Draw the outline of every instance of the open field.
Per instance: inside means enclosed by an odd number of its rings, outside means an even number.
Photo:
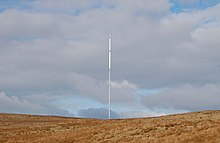
[[[196,143],[205,142],[216,143],[220,142],[220,111],[205,111],[201,112],[164,116],[151,118],[127,119],[108,120],[86,119],[73,118],[50,116],[36,116],[30,115],[8,114],[0,114],[0,142],[45,142],[51,143],[58,142],[63,142],[67,143],[72,142],[147,142],[151,143],[153,142],[158,143],[165,142],[169,143],[176,142],[184,143],[187,142]]]

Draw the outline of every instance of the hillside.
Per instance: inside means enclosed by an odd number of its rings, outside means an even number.
[[[153,142],[157,143],[166,142],[168,143],[177,142],[183,143],[188,142],[196,143],[200,142],[213,143],[220,142],[220,111],[201,111],[203,112],[198,112],[165,116],[150,118],[128,119],[105,120],[91,119],[85,119],[73,118],[50,116],[20,115],[22,114],[0,114],[0,142],[44,142],[48,143],[55,142],[108,142],[147,142],[151,143]]]

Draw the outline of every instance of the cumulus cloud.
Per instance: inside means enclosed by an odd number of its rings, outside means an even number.
[[[115,81],[111,82],[111,87],[116,88],[123,89],[124,88],[128,88],[135,89],[136,87],[136,85],[130,83],[126,80],[123,80],[121,83],[117,82],[113,82]]]
[[[94,99],[100,102],[104,103],[108,103],[108,99],[106,95],[108,95],[108,82],[106,81],[101,81],[93,78],[86,75],[79,74],[75,73],[72,73],[70,77],[71,77],[72,81],[73,87],[79,94],[88,98]],[[128,82],[128,81],[125,80],[121,82],[114,82],[114,80],[111,84],[112,90],[112,102],[115,103],[124,103],[135,102],[137,99],[137,94],[135,93],[136,89],[135,85]]]
[[[68,86],[65,80],[71,72],[87,75],[98,80],[104,80],[107,76],[107,34],[112,31],[113,39],[113,57],[112,78],[119,81],[126,80],[130,82],[146,88],[151,87],[159,87],[177,84],[201,82],[201,76],[210,72],[213,77],[205,77],[204,81],[212,82],[214,78],[218,79],[217,73],[218,73],[217,55],[211,55],[219,52],[212,52],[209,48],[214,48],[218,46],[218,40],[215,38],[218,33],[218,23],[210,27],[204,19],[218,22],[218,5],[213,8],[199,12],[172,14],[167,14],[160,18],[156,17],[148,19],[147,15],[134,15],[134,12],[126,13],[119,9],[116,10],[112,9],[105,10],[101,9],[91,11],[78,16],[49,14],[40,12],[29,13],[25,11],[13,10],[7,10],[1,13],[1,32],[2,36],[1,45],[1,69],[5,74],[1,76],[4,89],[14,84],[22,85],[19,81],[27,81],[24,85],[30,85],[36,83],[33,78],[25,78],[25,75],[29,75],[38,79],[52,88],[56,86]],[[136,4],[141,6],[146,5],[145,9],[152,11],[148,6],[158,3],[169,11],[169,2],[160,0],[162,1],[141,1]],[[118,1],[116,5],[126,7],[127,3]],[[204,58],[207,50],[211,53]],[[38,88],[46,87],[37,84]],[[207,28],[202,26],[205,21]],[[201,69],[203,73],[197,74]],[[209,71],[210,67],[215,70]],[[185,77],[183,73],[187,73]],[[18,36],[13,36],[17,33]],[[167,5],[162,4],[167,3]]]
[[[38,104],[33,101],[34,100],[30,101],[25,99],[22,99],[16,96],[7,96],[4,92],[0,92],[0,112],[13,113],[21,113],[36,114],[40,114],[55,115],[59,115],[70,116],[71,114],[67,111],[59,108],[55,106],[50,104],[51,103],[43,104]]]
[[[49,91],[52,96],[57,95],[57,91],[64,98],[68,95],[87,98],[103,103],[107,103],[107,84],[106,80],[108,77],[108,34],[112,33],[112,95],[113,103],[139,102],[139,97],[135,91],[139,89],[161,88],[168,87],[165,89],[179,90],[182,85],[187,84],[192,87],[196,87],[201,84],[210,85],[218,85],[220,80],[219,73],[219,45],[220,21],[219,4],[205,9],[176,13],[172,13],[170,9],[172,5],[171,1],[165,0],[140,0],[136,1],[118,0],[109,1],[105,0],[98,1],[94,0],[88,2],[82,1],[61,1],[44,0],[40,1],[32,1],[28,3],[28,9],[24,9],[24,2],[21,7],[17,6],[0,11],[0,86],[2,91],[9,92],[23,101],[23,97],[32,96],[40,93],[46,96]],[[200,88],[193,88],[193,91],[200,90]],[[163,98],[162,93],[167,94],[166,91],[159,94]],[[212,98],[218,101],[218,96]],[[211,104],[215,101],[208,100]],[[207,91],[212,89],[206,88]]]
[[[177,87],[170,88],[166,88],[162,89],[159,93],[153,95],[149,95],[145,96],[142,98],[142,102],[146,107],[151,108],[163,108],[189,111],[210,110],[215,110],[220,108],[219,101],[220,103],[220,95],[219,97],[220,89],[220,85],[218,84],[206,84],[204,85],[196,85],[198,86],[192,85],[185,85]]]

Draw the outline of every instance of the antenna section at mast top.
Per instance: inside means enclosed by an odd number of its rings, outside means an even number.
[[[111,50],[111,35],[109,35],[109,50]]]

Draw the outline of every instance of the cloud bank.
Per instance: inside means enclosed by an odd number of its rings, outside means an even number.
[[[180,110],[196,111],[203,110],[218,110],[220,107],[219,103],[220,101],[220,95],[219,97],[220,89],[220,85],[210,84],[204,84],[206,85],[199,86],[185,85],[180,87],[170,88],[166,88],[162,89],[159,93],[152,95],[143,97],[143,98],[142,102],[149,108],[168,108]]]
[[[111,33],[113,45],[112,54],[112,104],[118,107],[113,110],[118,114],[127,113],[127,106],[135,108],[128,111],[132,114],[140,108],[140,112],[150,108],[171,108],[176,111],[183,110],[192,111],[196,110],[215,109],[220,108],[217,104],[220,80],[219,47],[220,43],[218,39],[220,31],[220,4],[203,1],[200,7],[192,6],[199,1],[188,1],[148,0],[129,1],[125,0],[92,0],[88,2],[78,0],[74,1],[67,0],[63,1],[55,0],[18,2],[2,2],[0,9],[0,86],[1,94],[2,112],[12,112],[60,114],[64,114],[62,108],[57,106],[57,111],[51,110],[58,101],[71,98],[84,98],[98,102],[105,108],[108,99],[107,95],[108,61],[108,34]],[[137,94],[142,90],[154,90],[155,88],[162,91],[156,94],[148,95]],[[48,98],[43,105],[39,104],[42,98]],[[3,104],[6,100],[10,104]],[[184,10],[186,4],[188,10]],[[179,11],[173,11],[174,7]],[[24,108],[22,104],[30,108]]]
[[[55,115],[72,116],[74,115],[65,110],[61,109],[60,108],[50,104],[42,104],[34,103],[34,101],[29,101],[25,99],[18,98],[17,96],[7,96],[4,92],[0,92],[0,112],[7,113],[14,113],[31,114],[35,113],[34,114]]]

